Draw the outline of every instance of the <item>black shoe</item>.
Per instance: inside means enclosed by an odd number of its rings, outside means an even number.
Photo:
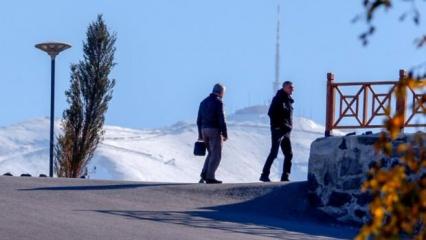
[[[206,182],[206,178],[205,174],[202,173],[200,176],[201,177],[199,181],[199,183],[205,183]]]
[[[290,181],[287,173],[286,175],[284,175],[282,176],[280,181],[283,182],[289,182]]]
[[[260,179],[259,180],[263,182],[271,182],[271,181],[267,175],[261,175]]]
[[[222,184],[222,181],[214,179],[205,179],[206,183],[209,184]]]

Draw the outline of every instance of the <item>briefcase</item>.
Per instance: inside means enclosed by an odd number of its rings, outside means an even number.
[[[197,141],[196,143],[195,141],[194,148],[194,155],[197,156],[205,156],[207,147],[205,142],[201,141]]]

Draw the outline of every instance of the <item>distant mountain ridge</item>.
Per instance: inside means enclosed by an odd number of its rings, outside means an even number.
[[[193,156],[192,152],[193,144],[197,136],[196,124],[191,123],[179,122],[169,127],[157,129],[133,129],[114,126],[105,126],[106,133],[93,158],[88,167],[89,177],[95,179],[105,179],[172,182],[197,182],[205,158]],[[217,178],[229,182],[256,182],[270,148],[270,134],[267,117],[263,108],[254,106],[237,112],[228,116],[229,126],[229,141],[225,142],[222,161],[217,173]],[[49,120],[45,118],[39,118],[0,128],[0,174],[7,172],[17,175],[24,173],[35,175],[48,172]],[[308,119],[295,117],[294,122],[294,129],[292,133],[292,140],[294,156],[291,180],[306,180],[310,144],[315,139],[323,136],[324,127]],[[276,181],[281,173],[282,159],[282,153],[272,168],[271,178]],[[58,132],[60,122],[56,121],[56,133]]]

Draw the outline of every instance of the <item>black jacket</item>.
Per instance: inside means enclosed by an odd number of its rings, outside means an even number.
[[[208,97],[203,100],[200,104],[198,113],[197,122],[199,138],[202,138],[202,134],[201,129],[204,128],[215,128],[219,129],[223,137],[227,137],[227,128],[224,115],[223,107],[223,103],[220,97],[214,94],[210,94]]]
[[[268,113],[270,120],[271,128],[275,129],[279,128],[289,132],[292,128],[292,123],[293,107],[292,105],[294,100],[282,89],[278,91],[276,95],[273,99],[270,106]]]

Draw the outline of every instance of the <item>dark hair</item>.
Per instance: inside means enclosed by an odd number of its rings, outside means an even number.
[[[285,81],[282,86],[285,87],[289,85],[293,85],[294,84],[290,81]]]

